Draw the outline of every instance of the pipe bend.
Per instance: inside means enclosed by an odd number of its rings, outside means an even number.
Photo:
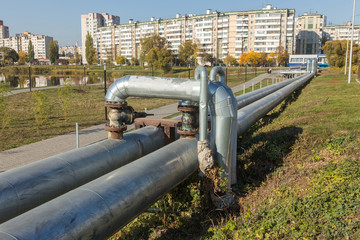
[[[112,102],[120,102],[124,101],[128,96],[129,98],[128,89],[129,82],[130,76],[128,75],[115,80],[116,81],[112,84],[111,84],[107,91],[105,98],[105,101]]]
[[[219,81],[224,84],[226,84],[226,79],[225,72],[223,68],[219,66],[218,66],[216,67],[215,67],[211,70],[210,75],[210,81],[216,82],[214,81],[216,81],[216,75],[219,74]]]

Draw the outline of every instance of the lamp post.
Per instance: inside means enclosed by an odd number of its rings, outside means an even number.
[[[352,59],[353,41],[354,29],[355,13],[355,1],[357,0],[354,0],[353,7],[352,25],[352,33],[351,37],[350,52],[349,67],[348,84],[350,84],[351,78],[352,63]]]
[[[31,62],[29,62],[29,85],[30,93],[32,91],[31,84]]]
[[[107,92],[106,79],[106,63],[104,63],[104,92],[105,96]],[[105,107],[105,120],[109,120],[107,118],[107,107]]]
[[[347,36],[347,44],[346,53],[346,57],[345,66],[344,75],[346,75],[347,69],[348,54],[348,47],[349,43],[349,39]]]
[[[190,70],[191,72],[190,64],[188,64],[188,79],[190,79]]]

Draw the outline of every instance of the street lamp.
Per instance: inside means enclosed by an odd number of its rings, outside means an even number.
[[[348,83],[349,85],[351,80],[351,79],[352,57],[353,53],[352,55],[353,43],[354,28],[355,14],[355,1],[357,0],[354,0],[353,6],[353,10],[352,25],[352,33],[351,37],[350,52],[349,68]]]
[[[31,62],[29,62],[29,85],[30,93],[32,91],[31,86]]]
[[[346,53],[346,57],[345,66],[344,75],[346,75],[347,69],[348,54],[348,51],[349,39],[347,35],[347,44]],[[349,31],[351,29],[348,29],[348,33]]]
[[[104,63],[104,91],[105,97],[107,92],[106,79],[106,63]],[[105,120],[107,120],[107,107],[105,107]]]

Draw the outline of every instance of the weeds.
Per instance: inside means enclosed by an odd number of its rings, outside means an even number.
[[[33,111],[35,119],[36,125],[37,123],[38,128],[43,124],[47,122],[48,120],[49,115],[51,115],[51,109],[49,105],[48,104],[48,99],[44,91],[41,91],[37,90],[39,91],[34,91],[32,92],[33,106]]]

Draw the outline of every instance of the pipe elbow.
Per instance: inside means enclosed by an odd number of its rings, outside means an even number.
[[[219,75],[219,81],[224,84],[226,84],[225,72],[223,68],[219,66],[215,67],[211,70],[210,75],[210,81],[216,82],[216,77],[218,73]]]
[[[121,102],[125,101],[128,96],[129,98],[128,89],[128,88],[130,76],[125,76],[123,77],[118,79],[112,84],[110,86],[107,91],[105,98],[105,101],[110,102]]]

